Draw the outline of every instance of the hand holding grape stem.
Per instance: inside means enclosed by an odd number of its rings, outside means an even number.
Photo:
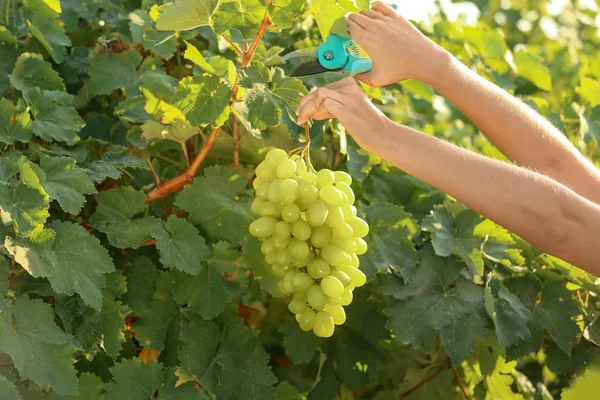
[[[480,155],[392,121],[373,105],[354,78],[346,78],[314,90],[302,99],[297,110],[299,124],[312,119],[338,119],[360,146],[402,170],[450,195],[472,209],[516,234],[546,253],[562,259],[600,277],[600,247],[596,244],[600,233],[600,171],[588,160],[548,121],[514,97],[469,69],[424,36],[407,21],[385,4],[378,4],[368,11],[350,16],[350,33],[373,60],[373,71],[356,77],[368,84],[378,86],[409,78],[418,79],[432,86],[466,115],[514,164],[509,164]]]

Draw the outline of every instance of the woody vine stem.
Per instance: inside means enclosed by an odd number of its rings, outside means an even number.
[[[176,177],[163,183],[157,184],[157,187],[146,194],[146,202],[149,203],[155,200],[164,198],[168,195],[179,191],[188,184],[192,183],[199,169],[207,155],[214,145],[217,137],[223,126],[223,125],[213,128],[210,135],[188,169]],[[271,0],[266,1],[266,10],[259,31],[243,56],[240,69],[246,68],[249,64],[254,54],[266,31],[271,25],[268,15],[268,10]],[[238,101],[237,94],[239,89],[237,81],[233,86],[232,91],[232,96],[228,106],[232,106],[234,102]]]

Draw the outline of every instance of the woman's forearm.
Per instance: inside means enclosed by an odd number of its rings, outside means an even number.
[[[581,195],[600,204],[600,175],[592,164],[586,160],[561,132],[543,117],[508,93],[469,69],[453,57],[447,54],[445,73],[439,74],[429,83],[460,110],[510,159],[520,165],[546,175],[571,188]]]
[[[433,137],[397,124],[391,124],[385,133],[379,135],[373,149],[376,154],[407,173],[445,192],[472,209],[518,235],[543,251],[567,261],[596,275],[600,275],[600,250],[596,242],[600,234],[600,207],[553,180],[549,178],[526,169],[484,157]]]

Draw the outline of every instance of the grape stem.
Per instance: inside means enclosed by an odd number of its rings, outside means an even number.
[[[307,167],[310,172],[316,173],[316,171],[311,162],[310,157],[310,148],[311,142],[309,125],[308,120],[305,124],[305,131],[306,143],[301,153],[301,157],[305,160]]]
[[[164,198],[168,195],[179,191],[192,182],[207,155],[214,145],[217,137],[223,125],[214,128],[198,154],[189,168],[178,176],[158,186],[146,194],[146,202],[149,203],[155,200]],[[246,68],[249,64],[258,46],[267,30],[271,25],[268,15],[268,10],[271,0],[267,0],[265,11],[261,26],[256,36],[244,54],[240,69]],[[237,99],[237,94],[239,89],[237,81],[233,86],[232,91],[232,96],[228,106],[231,106]]]
[[[234,113],[232,119],[232,125],[233,125],[232,129],[233,137],[234,144],[233,149],[234,167],[239,170],[240,166],[240,144],[239,129],[237,116]]]

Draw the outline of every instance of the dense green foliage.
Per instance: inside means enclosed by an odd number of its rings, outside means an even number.
[[[586,399],[596,396],[600,377],[599,283],[595,277],[542,253],[487,219],[358,148],[334,120],[310,125],[311,155],[315,167],[349,171],[360,217],[369,222],[368,252],[359,259],[368,284],[355,290],[345,323],[327,340],[300,330],[260,249],[260,242],[248,234],[255,168],[273,146],[289,151],[305,144],[304,128],[295,124],[293,112],[302,92],[340,77],[318,76],[301,80],[288,77],[279,56],[294,49],[317,45],[330,29],[343,30],[336,21],[347,11],[368,7],[369,0],[179,0],[163,5],[163,0],[5,0],[0,5],[0,237],[0,398],[5,399],[300,399],[519,399]],[[600,48],[598,13],[570,0],[560,16],[548,14],[546,0],[476,0],[482,14],[476,27],[438,15],[423,31],[478,72],[524,100],[559,127],[586,156],[600,162]],[[382,89],[364,88],[376,104],[396,121],[493,157],[503,158],[459,111],[422,83],[409,81]]]

